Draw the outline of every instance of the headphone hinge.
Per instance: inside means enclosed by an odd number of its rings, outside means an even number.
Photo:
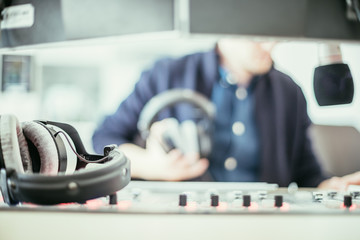
[[[4,202],[9,205],[16,205],[20,202],[18,201],[17,201],[13,198],[11,193],[10,188],[16,188],[16,185],[13,185],[16,183],[11,182],[11,176],[15,174],[16,176],[16,171],[13,169],[6,169],[2,168],[0,172],[0,188]]]

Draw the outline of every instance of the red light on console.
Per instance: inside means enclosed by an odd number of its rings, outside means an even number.
[[[60,209],[64,209],[71,205],[72,205],[76,204],[72,202],[70,203],[61,203],[56,206]]]
[[[130,207],[132,204],[132,202],[128,200],[124,200],[122,201],[118,201],[117,206],[118,209],[121,210],[125,210],[129,208],[130,208]]]
[[[290,210],[290,204],[286,202],[283,202],[283,204],[280,208],[280,211],[286,212]]]
[[[197,208],[197,203],[195,202],[187,202],[186,206],[184,207],[186,211],[187,211],[191,212],[196,210]]]
[[[250,206],[248,208],[249,211],[257,211],[259,207],[257,203],[255,202],[251,202]]]
[[[30,208],[35,208],[39,206],[35,204],[30,202],[23,202],[22,205]]]
[[[227,210],[226,209],[228,208],[228,206],[226,202],[219,202],[219,205],[216,207],[217,211],[223,212]]]
[[[98,209],[99,208],[104,205],[103,201],[99,199],[92,199],[94,200],[90,200],[86,201],[86,207],[92,210]]]
[[[356,209],[356,205],[354,204],[353,203],[350,207],[346,207],[344,203],[343,202],[340,206],[340,208],[345,209],[349,209],[349,211],[352,211]]]

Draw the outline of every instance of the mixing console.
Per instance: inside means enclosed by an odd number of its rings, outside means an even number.
[[[326,240],[351,239],[359,239],[358,228],[360,224],[360,188],[352,186],[345,192],[326,190],[297,188],[296,184],[292,184],[287,188],[279,188],[276,184],[255,183],[182,182],[160,182],[132,181],[129,185],[113,196],[90,200],[83,204],[78,203],[62,204],[51,206],[41,206],[28,203],[22,203],[16,206],[9,206],[0,202],[0,239],[50,239],[54,240],[71,239],[148,239],[191,239],[195,237],[201,239],[241,238],[248,239],[322,239]],[[36,230],[36,234],[28,235]]]
[[[356,186],[350,186],[349,190],[345,192],[340,192],[328,190],[297,188],[296,184],[292,184],[287,188],[278,188],[277,184],[255,183],[230,183],[208,182],[159,182],[133,181],[125,188],[117,193],[116,199],[102,198],[87,201],[85,204],[74,203],[72,204],[63,204],[52,206],[40,206],[29,203],[24,203],[14,208],[21,209],[34,209],[54,211],[83,211],[106,212],[147,213],[195,214],[248,214],[257,213],[286,214],[293,213],[320,214],[324,213],[343,214],[360,214],[360,189]],[[2,203],[0,209],[5,210],[10,207]]]

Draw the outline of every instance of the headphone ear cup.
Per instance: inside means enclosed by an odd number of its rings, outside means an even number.
[[[39,172],[42,174],[51,175],[55,175],[58,173],[59,165],[58,150],[54,138],[46,128],[40,124],[35,122],[23,122],[22,127],[24,134],[28,142],[31,157],[34,165],[37,160],[40,164]]]
[[[1,115],[0,120],[0,128],[1,150],[3,161],[4,167],[8,169],[13,169],[19,173],[30,172],[32,171],[32,163],[31,161],[27,143],[24,136],[18,120],[14,115]]]
[[[166,146],[164,147],[165,151],[167,151],[175,148],[183,152],[184,152],[183,141],[182,139],[180,125],[177,119],[173,118],[168,118],[161,121],[166,124],[165,125],[165,129],[162,136],[163,140],[163,141]]]
[[[200,123],[197,124],[198,139],[199,143],[198,142],[199,148],[200,157],[208,157],[209,153],[210,154],[212,146],[212,141],[210,135],[204,126]]]
[[[198,153],[200,154],[198,130],[197,131],[197,126],[195,122],[191,120],[186,120],[181,123],[181,128],[182,140],[185,146],[184,154],[185,153],[191,154]]]

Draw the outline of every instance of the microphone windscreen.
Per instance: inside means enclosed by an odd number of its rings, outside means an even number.
[[[353,80],[350,69],[347,64],[339,63],[335,63],[337,64],[332,64],[321,66],[315,68],[313,85],[316,99],[320,106],[327,106],[332,105],[347,104],[352,102],[354,93],[354,87]]]

